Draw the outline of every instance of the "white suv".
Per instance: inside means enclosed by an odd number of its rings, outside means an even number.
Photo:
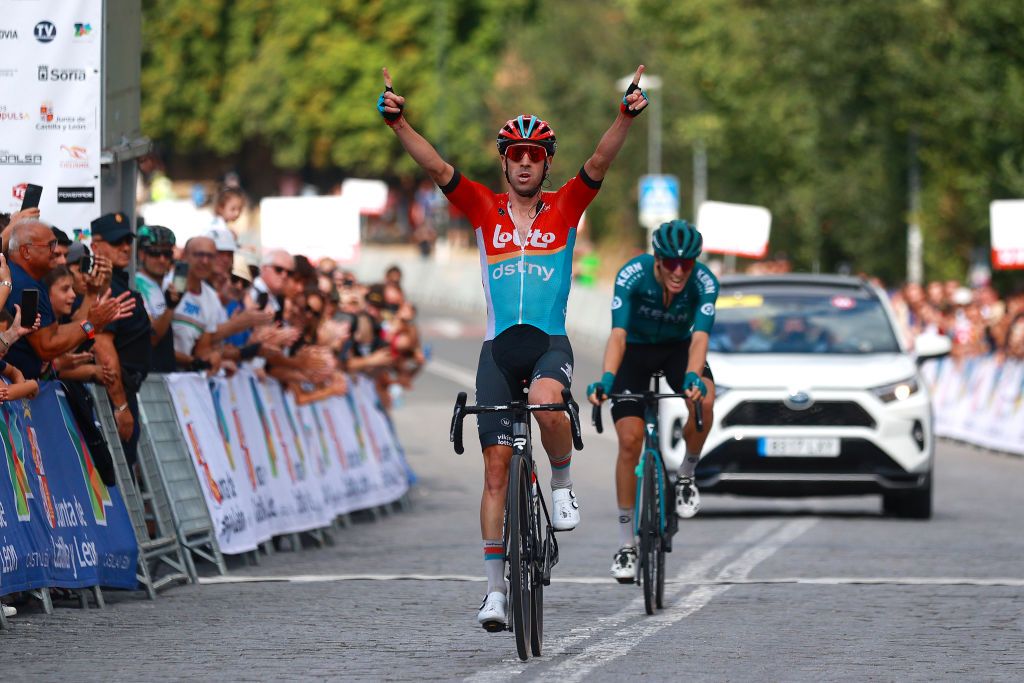
[[[842,276],[793,275],[760,277],[723,276],[708,358],[718,387],[714,424],[695,476],[701,492],[769,496],[848,495],[881,493],[885,513],[926,519],[931,516],[933,453],[932,411],[928,391],[919,374],[917,360],[949,353],[949,340],[935,337],[918,339],[916,354],[904,347],[885,293],[864,280]],[[678,423],[676,429],[664,429],[668,458],[680,448]]]

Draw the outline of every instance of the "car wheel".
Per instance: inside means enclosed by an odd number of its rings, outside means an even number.
[[[907,518],[920,519],[930,519],[932,515],[932,476],[930,472],[921,487],[908,491],[899,491],[883,494],[883,512],[888,515]]]

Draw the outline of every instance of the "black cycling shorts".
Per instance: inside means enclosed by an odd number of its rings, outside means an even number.
[[[476,379],[476,403],[482,405],[501,405],[515,399],[524,399],[531,382],[541,378],[555,379],[566,387],[571,387],[574,360],[572,349],[567,337],[563,335],[550,336],[532,325],[516,325],[505,330],[494,339],[484,342],[480,354]],[[511,418],[509,412],[477,414],[479,438],[482,448],[495,445],[512,446]]]
[[[611,393],[621,393],[628,392],[642,394],[650,389],[651,377],[656,371],[661,370],[674,393],[682,393],[682,385],[689,361],[690,337],[680,342],[674,342],[658,344],[627,344],[621,364],[615,378]],[[644,417],[644,406],[642,400],[621,399],[613,400],[611,412],[614,422],[626,417]],[[706,362],[702,374],[704,378],[714,381],[710,367]]]

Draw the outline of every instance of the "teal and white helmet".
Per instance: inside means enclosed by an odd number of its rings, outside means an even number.
[[[663,224],[653,233],[652,243],[654,254],[662,258],[673,258],[696,259],[702,252],[703,239],[699,231],[691,224],[684,220],[677,219]]]

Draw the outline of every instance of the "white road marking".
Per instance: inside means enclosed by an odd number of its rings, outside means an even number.
[[[700,586],[663,611],[649,618],[638,621],[587,646],[581,653],[559,662],[547,676],[568,681],[580,681],[595,669],[629,653],[642,641],[702,609],[715,597],[729,590],[733,585]],[[773,533],[756,544],[722,569],[716,578],[734,581],[745,579],[756,566],[815,525],[818,519],[803,518],[790,521]]]
[[[617,612],[576,627],[563,636],[544,642],[544,659],[534,662],[544,662],[555,656],[564,654],[571,648],[598,635],[621,627],[624,623],[637,619],[643,611],[643,594],[638,592],[638,596]],[[780,526],[780,522],[773,520],[760,520],[747,527],[731,541],[721,543],[685,566],[675,579],[687,583],[704,578],[709,572],[736,552],[738,546],[747,546],[758,541]],[[514,654],[500,664],[480,671],[464,680],[482,683],[498,680],[508,680],[526,670],[528,662],[522,662]],[[666,588],[664,600],[669,601],[683,589]]]
[[[779,585],[808,585],[812,586],[865,585],[936,586],[1024,587],[1024,579],[1000,577],[784,577],[756,579],[734,579],[718,578],[714,579],[682,578],[666,579],[666,585],[693,586]],[[271,582],[308,583],[358,581],[404,581],[485,583],[485,579],[479,575],[411,574],[325,574],[321,575],[302,575],[222,576],[200,577],[199,582],[208,585]],[[553,577],[552,582],[556,584],[579,585],[619,585],[607,575],[586,577]]]

